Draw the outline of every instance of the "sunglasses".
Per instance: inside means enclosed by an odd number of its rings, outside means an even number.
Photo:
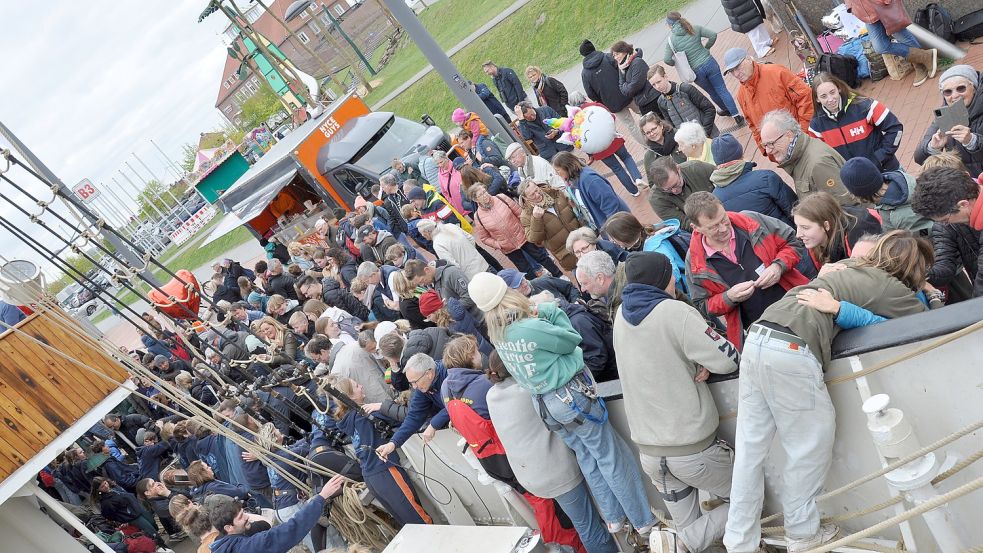
[[[964,94],[968,90],[969,86],[964,84],[958,86],[953,89],[944,89],[941,91],[943,96],[947,98],[951,96],[953,93]]]

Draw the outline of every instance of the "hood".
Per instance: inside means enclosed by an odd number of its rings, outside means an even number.
[[[458,398],[477,395],[483,397],[491,384],[482,371],[472,369],[458,368],[453,368],[448,370],[444,383],[450,396]],[[467,390],[473,386],[476,388],[468,395]]]
[[[340,290],[341,286],[337,279],[333,278],[324,278],[322,281],[322,295],[329,291],[333,291]]]
[[[631,283],[623,288],[621,310],[624,317],[629,324],[636,326],[640,324],[658,304],[663,301],[672,299],[665,291],[650,285]]]
[[[400,360],[401,364],[405,364],[411,356],[417,353],[424,353],[436,359],[440,359],[447,342],[452,339],[452,333],[447,328],[439,327],[431,327],[412,331],[407,339],[402,356]]]
[[[239,550],[238,542],[239,542],[248,538],[243,535],[228,535],[224,536],[219,536],[217,540],[210,545],[210,551],[213,553],[231,553]]]
[[[897,206],[905,204],[909,202],[910,189],[908,180],[905,174],[899,171],[891,171],[882,174],[888,184],[888,189],[878,203],[883,206]]]
[[[753,162],[740,160],[734,162],[717,166],[711,174],[710,179],[711,183],[716,187],[721,188],[725,187],[732,183],[745,174],[751,171],[757,165]]]
[[[585,69],[592,70],[597,69],[601,64],[604,61],[605,53],[601,51],[595,51],[586,56],[583,60],[583,66]]]
[[[679,232],[680,226],[679,220],[675,218],[669,218],[655,225],[656,230],[654,234],[646,239],[643,244],[643,249],[650,251],[656,250],[661,244],[665,240]]]
[[[389,231],[383,230],[378,230],[377,234],[377,238],[374,245],[378,245],[383,242],[386,238],[393,235]]]

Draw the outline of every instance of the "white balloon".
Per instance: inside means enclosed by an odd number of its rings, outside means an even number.
[[[608,148],[614,140],[616,132],[614,118],[610,112],[600,106],[589,106],[583,110],[584,117],[580,125],[581,149],[588,154],[593,154],[601,152]]]

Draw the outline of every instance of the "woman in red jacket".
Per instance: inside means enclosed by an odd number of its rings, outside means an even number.
[[[527,241],[520,217],[522,212],[521,208],[514,200],[503,194],[492,196],[483,183],[475,183],[469,188],[468,193],[477,206],[473,214],[477,241],[489,248],[500,251],[520,270],[532,278],[537,277],[537,264],[559,278],[563,274],[544,248]]]

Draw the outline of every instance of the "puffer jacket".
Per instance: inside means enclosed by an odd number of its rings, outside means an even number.
[[[583,226],[567,196],[563,191],[541,186],[542,193],[553,198],[554,202],[552,210],[547,210],[542,217],[533,217],[533,204],[525,203],[520,218],[521,224],[525,232],[526,239],[534,244],[544,247],[553,255],[564,270],[572,270],[576,265],[577,259],[575,255],[566,249],[566,240],[569,233]]]
[[[895,155],[902,137],[903,125],[887,107],[875,100],[867,98],[858,98],[856,94],[851,94],[837,114],[830,115],[822,106],[818,107],[810,123],[809,132],[832,147],[846,159],[857,157],[865,157],[876,163],[882,172],[893,171],[900,169],[900,164]]]
[[[361,302],[346,289],[342,288],[339,282],[333,278],[324,278],[322,281],[322,300],[330,307],[337,307],[345,311],[351,315],[365,321],[369,320],[369,311],[366,305]]]
[[[808,283],[809,279],[796,269],[801,259],[801,243],[795,236],[795,230],[773,219],[751,212],[736,213],[728,212],[729,219],[735,228],[747,233],[755,255],[768,265],[777,261],[785,270],[778,284],[785,290]],[[732,286],[724,281],[708,261],[701,232],[694,231],[686,261],[686,276],[690,284],[690,295],[697,308],[712,315],[723,315],[726,323],[728,340],[739,349],[743,348],[743,325],[741,319],[741,308],[727,299],[726,292]]]
[[[983,171],[983,86],[977,86],[975,94],[968,108],[969,118],[969,126],[976,141],[976,150],[970,150],[950,136],[945,147],[946,151],[951,151],[959,155],[963,163],[972,175],[980,175]],[[938,131],[934,119],[915,151],[914,159],[920,166],[933,152],[929,151],[928,147],[930,139]],[[977,73],[977,82],[983,81],[983,73]]]
[[[764,15],[765,11],[759,0],[721,0],[722,6],[731,24],[732,29],[740,33],[748,33],[756,27],[764,22]]]
[[[674,66],[675,62],[673,56],[675,52],[685,53],[690,67],[694,70],[710,60],[711,55],[709,49],[714,45],[718,34],[698,25],[692,25],[694,34],[688,34],[678,20],[670,29],[670,35],[667,41],[663,60],[667,65]],[[707,39],[704,44],[703,38]]]
[[[928,272],[928,281],[935,286],[947,286],[955,280],[960,268],[964,268],[973,282],[972,297],[983,296],[983,275],[979,274],[980,257],[983,252],[981,245],[983,241],[983,233],[975,230],[968,225],[959,223],[953,224],[935,223],[931,234],[935,256],[935,262]]]
[[[804,131],[807,131],[814,114],[814,109],[811,89],[803,80],[782,65],[755,62],[753,66],[752,75],[739,87],[736,99],[742,113],[762,154],[767,155],[761,146],[760,125],[764,115],[773,110],[784,109],[789,110],[799,123]]]
[[[798,133],[791,155],[777,165],[792,176],[797,193],[801,197],[813,192],[825,191],[831,194],[842,205],[857,205],[857,200],[842,183],[840,170],[844,164],[844,158],[826,143],[805,133]]]
[[[671,82],[669,92],[661,95],[658,101],[659,109],[668,116],[672,124],[678,128],[683,122],[698,121],[710,138],[716,137],[719,133],[714,123],[716,115],[715,107],[707,97],[694,86],[686,83],[679,84]]]
[[[723,203],[726,210],[734,212],[753,211],[781,220],[791,227],[795,227],[791,212],[798,199],[795,193],[777,174],[770,170],[754,170],[755,162],[743,161],[744,169],[736,178],[727,181],[718,170],[710,176],[715,188],[713,193]]]
[[[487,246],[507,254],[516,251],[526,243],[526,239],[520,219],[521,209],[514,200],[502,194],[491,197],[491,205],[486,208],[479,205],[474,214],[474,225],[478,241]]]
[[[478,252],[472,235],[465,232],[455,225],[449,224],[438,224],[432,232],[434,249],[438,258],[452,263],[459,266],[469,280],[479,273],[488,270],[489,264]]]
[[[636,105],[645,104],[647,99],[653,96],[651,92],[653,89],[652,85],[648,82],[647,77],[649,66],[643,59],[643,53],[640,48],[636,48],[633,56],[627,68],[623,70],[619,68],[619,88],[623,94],[636,102]]]
[[[611,54],[599,51],[594,51],[584,58],[581,77],[586,96],[590,99],[603,104],[614,113],[622,111],[631,103],[632,99],[621,91],[620,84],[620,71],[615,60]]]

